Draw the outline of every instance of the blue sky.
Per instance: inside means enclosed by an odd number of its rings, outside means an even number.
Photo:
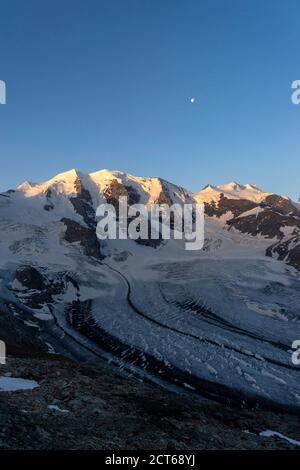
[[[89,172],[104,168],[123,170],[141,176],[160,176],[196,191],[207,183],[219,184],[233,180],[241,182],[254,182],[267,190],[289,195],[297,199],[300,195],[300,107],[291,103],[291,82],[300,78],[299,36],[300,32],[300,0],[126,0],[0,0],[0,78],[7,84],[7,104],[0,107],[0,156],[1,160],[0,191],[14,186],[24,180],[39,181],[47,179],[59,172],[74,168]],[[196,98],[195,104],[190,102],[191,96]]]

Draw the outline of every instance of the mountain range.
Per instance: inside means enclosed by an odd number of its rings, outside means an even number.
[[[299,369],[291,363],[292,341],[300,338],[299,287],[300,255],[300,205],[285,196],[264,192],[254,184],[243,185],[233,182],[219,186],[208,185],[196,194],[161,178],[141,178],[117,171],[103,170],[88,174],[72,169],[42,183],[24,182],[16,188],[0,194],[0,332],[10,351],[41,351],[61,354],[95,364],[102,361],[163,386],[182,390],[215,400],[238,405],[300,410]],[[205,245],[200,252],[186,252],[182,240],[113,240],[99,241],[96,235],[96,208],[104,201],[116,205],[120,196],[127,196],[129,204],[142,203],[150,208],[153,203],[178,204],[201,202],[205,208]]]

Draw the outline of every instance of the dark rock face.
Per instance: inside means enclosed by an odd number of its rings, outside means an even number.
[[[48,287],[48,283],[46,278],[35,268],[31,266],[25,265],[27,266],[21,266],[17,269],[16,274],[16,279],[25,287],[29,289],[39,290],[43,290]]]
[[[59,278],[49,280],[49,279],[32,266],[27,265],[25,266],[20,266],[16,271],[15,278],[29,291],[22,291],[22,301],[27,307],[39,309],[45,304],[53,302],[53,295],[60,294],[64,288],[64,282]],[[17,293],[18,290],[14,289]]]
[[[300,223],[300,212],[293,204],[290,200],[278,195],[268,195],[263,202],[259,203],[242,199],[229,199],[222,194],[218,202],[213,201],[209,203],[205,203],[205,214],[210,217],[214,216],[219,217],[229,212],[233,214],[232,218],[225,223],[231,228],[233,227],[243,233],[253,235],[251,236],[261,235],[267,238],[277,238],[279,241],[269,247],[266,251],[266,256],[275,257],[280,260],[284,261],[300,270],[300,239],[299,235]],[[291,237],[286,239],[283,229],[286,227],[295,227]],[[246,212],[257,207],[263,209],[256,214],[248,215],[242,215]]]
[[[289,264],[300,270],[300,241],[299,239],[299,244],[290,250],[287,260],[288,264]]]
[[[44,206],[44,210],[48,211],[48,212],[52,210],[53,210],[53,206],[48,204],[47,204],[45,205]]]
[[[127,197],[128,203],[130,205],[136,204],[140,202],[140,195],[138,191],[134,187],[130,185],[124,185],[116,179],[114,179],[108,187],[104,190],[103,195],[107,202],[108,203],[113,205],[118,212],[119,198],[122,197]]]
[[[173,205],[172,204],[172,202],[170,198],[166,192],[162,191],[161,191],[159,195],[159,196],[155,202],[155,203],[160,205],[165,204],[169,206]]]
[[[140,196],[135,188],[129,185],[124,187],[116,178],[106,189],[103,193],[107,203],[111,204],[115,207],[117,216],[118,218],[119,206],[119,198],[122,196],[126,196],[128,201],[128,205],[138,204],[140,200]],[[148,239],[142,239],[140,238],[134,241],[141,245],[148,246],[153,248],[157,248],[160,244],[162,240],[152,240],[150,236],[151,230],[151,226],[149,221],[148,226]],[[128,226],[131,220],[132,219],[128,218]]]
[[[270,207],[275,209],[279,212],[284,215],[293,215],[300,216],[300,211],[294,206],[290,200],[278,195],[272,194],[274,195],[270,195],[265,198],[265,204]]]
[[[162,189],[155,203],[160,205],[163,204],[170,206],[172,205],[172,200],[170,195],[168,189],[164,183],[163,180],[160,180],[160,181],[162,188]]]
[[[162,189],[158,197],[155,202],[156,204],[161,205],[166,205],[170,207],[174,204],[174,200],[171,198],[176,194],[170,194],[170,191],[165,181],[160,178],[160,184],[161,182]],[[160,231],[159,240],[148,240],[148,243],[143,243],[146,245],[155,248],[162,242],[162,236]],[[183,188],[178,188],[184,201],[191,203],[191,199],[189,195]],[[171,230],[174,230],[174,225],[175,223],[173,210],[170,214],[170,226]],[[184,231],[184,218],[182,218],[182,231]],[[160,214],[159,219],[161,225],[162,222],[162,217]],[[193,221],[195,220],[195,213],[192,213]]]
[[[266,255],[271,257],[276,256],[278,260],[285,260],[286,263],[291,265],[295,267],[296,269],[300,270],[300,236],[297,235],[285,241],[277,243],[269,247],[266,251]]]
[[[115,178],[103,192],[103,195],[107,202],[115,207],[116,211],[117,219],[119,214],[119,198],[123,196],[127,197],[128,205],[131,205],[139,203],[141,198],[140,193],[136,189],[136,188],[130,185],[124,185]],[[170,207],[173,203],[172,196],[176,195],[169,190],[167,182],[162,179],[158,179],[161,185],[161,191],[154,203],[160,205],[165,204]],[[148,239],[140,239],[135,240],[138,244],[151,247],[156,248],[161,244],[162,240],[161,232],[159,235],[159,240],[151,239],[151,224],[149,220],[148,227]],[[190,202],[191,196],[183,188],[179,188],[179,192],[183,195],[183,200],[189,200]],[[174,216],[172,212],[170,223],[172,229]],[[130,217],[127,222],[130,223]]]
[[[284,241],[286,242],[279,242],[267,248],[266,252],[266,256],[273,257],[273,255],[277,255],[277,259],[280,260],[284,260],[288,254],[289,246],[289,241]]]
[[[159,179],[162,189],[156,201],[154,202],[157,204],[166,204],[170,207],[174,202],[172,198],[175,194],[171,192],[166,181],[162,179]],[[178,188],[178,189],[181,194],[183,198],[183,200],[189,201],[190,198],[187,192],[182,188]]]
[[[25,319],[31,320],[31,316],[22,311],[17,311],[17,308],[10,305],[0,308],[0,322],[1,340],[5,342],[7,355],[16,354],[25,357],[29,355],[37,355],[48,350],[48,349],[38,334],[32,334],[32,328],[28,328],[22,321]],[[20,316],[15,316],[16,312]]]
[[[61,221],[65,224],[67,228],[64,236],[65,240],[70,243],[79,242],[83,248],[86,255],[98,258],[101,258],[100,245],[99,241],[96,235],[96,230],[91,228],[87,228],[72,220],[64,217]]]
[[[95,217],[95,212],[92,203],[92,199],[89,191],[85,189],[79,176],[77,177],[74,184],[77,195],[76,197],[71,197],[70,200],[76,212],[81,215],[84,221],[88,227],[95,228],[96,224]]]
[[[103,195],[106,200],[108,204],[112,204],[115,208],[118,215],[119,203],[119,198],[123,196],[128,198],[128,190],[120,183],[119,183],[117,179],[113,179],[111,183],[105,190],[103,193]]]
[[[45,194],[47,200],[47,204],[44,205],[44,210],[49,211],[54,209],[54,206],[52,202],[51,203],[51,198],[52,192],[50,188],[48,188]]]
[[[230,227],[234,227],[243,233],[247,233],[254,236],[260,234],[268,238],[272,238],[276,237],[282,239],[284,235],[281,229],[287,226],[296,227],[300,227],[300,221],[290,217],[279,214],[267,209],[255,215],[251,215],[244,217],[240,217],[229,220],[227,223]]]
[[[224,196],[222,192],[219,201],[217,205],[215,201],[208,203],[204,203],[205,207],[205,211],[206,215],[211,217],[214,216],[220,217],[228,212],[232,212],[235,218],[243,213],[253,209],[259,205],[255,202],[244,199],[230,199]]]
[[[125,189],[127,190],[127,194],[129,206],[130,205],[136,204],[140,202],[140,196],[138,192],[134,187],[129,185],[125,185]]]

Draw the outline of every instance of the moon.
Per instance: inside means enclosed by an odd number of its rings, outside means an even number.
[[[195,98],[193,96],[190,100],[191,103],[194,103],[195,102]]]

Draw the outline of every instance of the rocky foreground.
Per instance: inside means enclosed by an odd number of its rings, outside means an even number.
[[[105,366],[97,369],[85,364],[79,364],[57,355],[42,354],[34,357],[9,357],[6,365],[1,367],[1,376],[22,378],[35,380],[40,386],[32,390],[22,390],[10,392],[0,392],[0,449],[41,449],[45,450],[70,449],[150,449],[173,450],[196,449],[292,449],[297,447],[284,440],[276,437],[263,437],[259,435],[262,431],[271,429],[293,439],[300,439],[300,417],[256,410],[243,410],[233,409],[207,401],[199,401],[187,396],[178,396],[153,385],[145,384],[134,378],[123,375]]]

